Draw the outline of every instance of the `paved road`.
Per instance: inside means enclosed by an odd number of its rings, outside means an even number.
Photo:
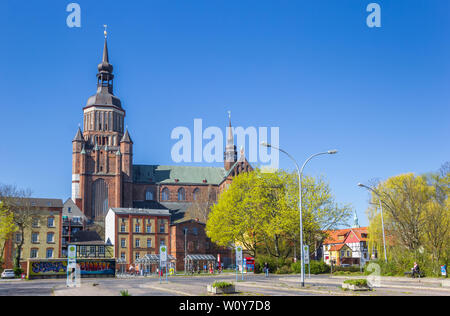
[[[82,287],[73,289],[65,287],[65,280],[43,280],[23,281],[19,280],[9,281],[0,280],[0,296],[48,296],[52,295],[61,296],[118,296],[121,290],[127,290],[134,296],[186,296],[193,295],[197,296],[207,295],[206,286],[216,280],[234,282],[240,296],[298,296],[327,295],[367,295],[371,296],[386,295],[417,295],[450,296],[450,289],[441,288],[438,281],[430,279],[414,280],[403,278],[382,278],[381,287],[369,292],[360,292],[356,293],[344,291],[339,288],[344,278],[331,277],[327,275],[315,276],[306,279],[306,288],[299,288],[299,276],[291,275],[286,276],[272,275],[267,279],[262,275],[245,275],[245,282],[236,281],[236,276],[232,274],[210,276],[178,276],[169,278],[169,283],[160,283],[158,277],[145,278],[139,277],[123,279],[82,279]]]

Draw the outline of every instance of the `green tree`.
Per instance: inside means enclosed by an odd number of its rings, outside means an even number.
[[[7,241],[11,239],[13,233],[16,229],[14,222],[14,218],[13,214],[5,205],[2,200],[0,203],[0,270],[3,266],[4,262],[4,254],[5,248]]]
[[[440,264],[448,264],[450,244],[450,163],[445,163],[439,172],[420,175],[410,173],[392,177],[377,185],[377,191],[379,195],[373,193],[371,197],[371,205],[368,210],[369,220],[369,248],[377,250],[381,255],[383,242],[380,210],[378,206],[380,199],[383,207],[383,215],[388,253],[389,267],[390,271],[396,273],[402,273],[411,266],[414,261],[418,261],[424,269],[433,274],[438,274]]]
[[[20,234],[20,238],[17,242],[15,239],[15,248],[14,267],[18,270],[20,267],[20,261],[22,253],[22,249],[25,241],[25,231],[31,227],[32,223],[32,217],[36,214],[30,201],[31,191],[19,189],[11,185],[0,185],[0,199],[6,207],[13,215],[13,222],[17,233]]]
[[[229,189],[222,193],[218,203],[212,207],[211,213],[209,214],[206,229],[207,234],[213,242],[220,246],[228,247],[238,243],[242,245],[255,257],[257,248],[262,239],[260,234],[261,220],[258,207],[260,202],[257,198],[257,190],[254,185],[260,182],[255,172],[238,175],[233,182]]]
[[[263,173],[257,169],[252,172],[243,174],[235,177],[229,189],[221,195],[217,204],[213,206],[208,219],[206,230],[212,241],[220,245],[225,246],[238,243],[242,245],[254,256],[262,249],[266,254],[283,260],[290,256],[295,246],[299,241],[298,178],[296,174],[279,171],[272,173]],[[338,207],[331,194],[329,186],[322,178],[316,179],[309,177],[303,177],[303,217],[305,240],[310,246],[317,247],[323,237],[322,230],[331,228],[346,222],[351,214],[350,206]]]

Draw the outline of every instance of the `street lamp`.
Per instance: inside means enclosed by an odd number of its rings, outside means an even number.
[[[290,154],[283,150],[279,148],[265,142],[262,142],[261,145],[268,148],[274,148],[282,152],[288,156],[294,163],[296,167],[298,175],[299,181],[299,201],[300,223],[300,231],[301,265],[301,286],[304,287],[305,285],[305,275],[304,258],[303,237],[303,233],[302,212],[302,177],[303,171],[307,163],[313,158],[320,155],[329,154],[335,154],[339,151],[335,150],[330,150],[326,152],[317,153],[308,158],[303,165],[301,169],[299,167],[296,161]]]
[[[387,255],[386,248],[385,233],[383,215],[383,210],[381,201],[381,197],[377,191],[376,190],[361,183],[358,183],[358,186],[361,187],[365,188],[371,191],[377,195],[379,199],[379,203],[381,211],[382,230],[383,236],[383,241],[384,253],[385,261],[387,264]]]

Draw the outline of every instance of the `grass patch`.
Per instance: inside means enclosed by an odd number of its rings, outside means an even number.
[[[120,296],[133,296],[127,291],[129,290],[121,290],[120,292]]]
[[[222,289],[225,288],[232,286],[233,286],[233,284],[228,282],[221,282],[217,281],[213,283],[212,286],[213,287]]]
[[[360,287],[367,287],[368,285],[368,283],[366,279],[351,279],[349,280],[345,280],[343,283]]]

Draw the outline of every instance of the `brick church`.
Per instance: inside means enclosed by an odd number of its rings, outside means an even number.
[[[171,212],[171,223],[182,221],[189,206],[202,196],[206,195],[211,202],[216,202],[219,194],[231,183],[233,177],[243,172],[251,172],[252,168],[246,159],[241,149],[239,160],[232,131],[230,119],[224,158],[224,167],[207,167],[148,165],[133,165],[133,142],[128,129],[124,129],[126,112],[120,99],[114,95],[114,80],[113,67],[109,60],[106,35],[105,38],[102,61],[98,66],[96,93],[88,99],[83,109],[83,130],[79,128],[73,140],[72,177],[72,199],[90,222],[102,222],[110,208],[148,209],[165,208]]]

